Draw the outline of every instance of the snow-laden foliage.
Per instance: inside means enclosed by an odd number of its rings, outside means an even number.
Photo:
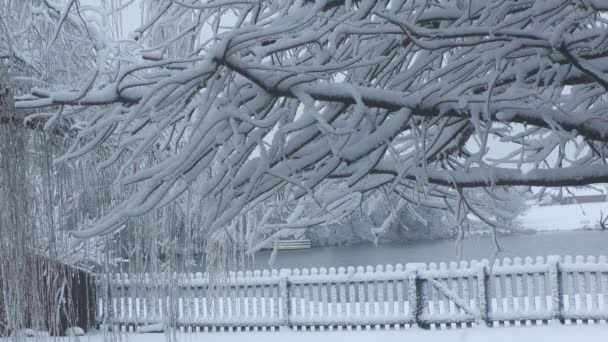
[[[108,144],[114,152],[98,165],[101,170],[117,163],[120,168],[119,182],[125,186],[139,184],[136,191],[91,227],[72,233],[83,238],[109,233],[132,218],[165,206],[183,194],[203,172],[210,175],[198,194],[210,200],[203,226],[210,234],[234,225],[242,216],[270,201],[280,200],[291,213],[280,223],[263,222],[259,229],[270,229],[280,234],[342,218],[369,198],[383,193],[392,211],[411,203],[448,210],[461,223],[470,212],[495,225],[479,208],[479,200],[466,195],[466,188],[513,186],[578,186],[608,181],[606,164],[608,64],[607,0],[489,1],[345,0],[248,1],[153,0],[144,2],[143,24],[125,41],[94,34],[83,36],[96,58],[74,85],[56,90],[40,88],[17,98],[16,107],[22,110],[59,109],[48,115],[48,128],[60,118],[87,110],[73,146],[59,161],[72,160]],[[68,1],[60,18],[88,17],[77,8],[78,1]],[[139,167],[149,151],[169,151],[149,166]],[[71,29],[60,21],[57,31]]]
[[[460,226],[452,214],[446,211],[417,205],[410,203],[395,203],[395,209],[389,205],[376,205],[387,203],[385,195],[380,195],[365,202],[360,210],[355,210],[344,222],[312,227],[306,230],[305,237],[311,240],[312,246],[329,246],[373,242],[381,243],[456,237],[463,230],[466,235],[482,235],[492,233],[492,227],[472,213],[466,216]],[[492,190],[475,188],[467,191],[466,196],[476,199],[479,203],[476,207],[494,226],[500,233],[510,233],[521,229],[520,217],[526,209],[526,197],[511,188],[509,191],[498,188]]]

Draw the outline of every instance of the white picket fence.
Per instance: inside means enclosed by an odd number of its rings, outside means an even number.
[[[211,286],[206,274],[119,274],[99,279],[99,321],[129,329],[143,325],[164,322],[188,331],[196,331],[232,327],[397,327],[416,325],[423,327],[437,326],[441,327],[477,324],[537,324],[554,320],[569,323],[605,322],[608,318],[608,262],[606,257],[543,257],[496,261],[491,269],[487,260],[445,264],[412,264],[392,266],[304,269],[273,271],[239,272],[232,274],[218,285]]]

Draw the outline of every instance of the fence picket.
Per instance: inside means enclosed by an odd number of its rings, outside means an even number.
[[[367,292],[367,300],[365,301],[367,314],[368,317],[374,317],[376,313],[375,312],[375,305],[374,307],[375,301],[376,303],[374,292],[375,288],[375,282],[373,279],[372,281],[366,282]],[[372,274],[373,272],[373,268],[369,265],[366,270],[367,275],[368,274]]]
[[[608,261],[606,256],[601,256],[599,259],[599,263],[601,266],[601,271],[598,272],[599,282],[601,288],[600,293],[601,291],[601,296],[600,305],[605,317],[608,318],[608,315],[605,314],[608,309]]]
[[[411,315],[411,311],[408,310],[409,306],[408,302],[409,298],[407,296],[407,278],[403,277],[400,278],[396,278],[395,283],[396,288],[397,304],[397,315],[400,317],[405,317],[407,311],[407,314]],[[402,264],[396,264],[396,273],[402,274],[404,270]]]
[[[387,308],[385,313],[387,317],[393,318],[397,317],[395,310],[395,280],[385,280],[386,292],[386,296],[385,301],[386,299],[387,305],[386,303]],[[394,270],[393,265],[387,265],[386,268],[387,273],[393,274]]]
[[[347,298],[349,309],[348,307],[348,312],[345,313],[345,317],[348,317],[350,320],[356,316],[356,304],[357,300],[356,291],[356,287],[354,282],[347,280],[345,286],[348,290],[348,300]],[[349,267],[345,270],[346,274],[346,280],[350,277],[354,277],[355,273],[355,267]]]
[[[514,286],[514,313],[525,313],[524,294],[524,275],[521,258],[514,258],[513,263],[516,270],[513,276]]]
[[[339,289],[339,297],[340,317],[344,320],[347,314],[347,301],[346,284],[343,282],[339,282],[339,285],[337,285]],[[338,275],[343,278],[346,273],[345,269],[343,267],[339,267],[337,271],[338,271]]]
[[[549,310],[547,299],[550,295],[550,290],[549,283],[550,285],[549,276],[549,272],[541,272],[537,273],[539,293],[540,298],[539,299],[539,306],[543,313]],[[545,265],[544,258],[538,256],[536,260],[537,265]]]
[[[320,287],[320,305],[321,303],[320,316],[323,317],[328,317],[329,308],[330,302],[329,304],[328,291],[329,283],[327,282],[323,282]],[[326,276],[327,274],[327,269],[325,268],[321,268],[320,271],[321,276]]]

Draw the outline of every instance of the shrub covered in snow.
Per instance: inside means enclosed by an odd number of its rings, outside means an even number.
[[[86,333],[85,332],[82,328],[75,326],[77,327],[71,327],[66,329],[64,333],[64,335],[69,336],[82,336]]]

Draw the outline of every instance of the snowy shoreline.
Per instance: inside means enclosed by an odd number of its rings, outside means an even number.
[[[490,339],[494,342],[511,342],[516,339],[520,342],[536,342],[540,341],[567,342],[582,338],[586,341],[608,341],[608,326],[604,324],[588,325],[568,325],[550,324],[541,326],[519,326],[488,328],[479,326],[471,328],[461,328],[442,330],[426,330],[415,328],[400,330],[338,331],[319,331],[315,332],[282,330],[278,332],[223,332],[201,333],[178,333],[174,334],[156,333],[140,334],[136,333],[120,334],[104,334],[97,331],[91,334],[79,337],[55,337],[54,341],[69,341],[96,342],[121,340],[135,342],[156,342],[167,341],[167,337],[175,338],[174,341],[213,341],[224,342],[251,341],[282,342],[287,339],[291,342],[307,342],[313,339],[317,342],[333,342],[337,340],[346,340],[352,342],[368,341],[372,339],[378,339],[384,342],[402,342],[405,338],[421,342],[457,341],[462,342],[486,342]],[[37,341],[41,338],[31,337],[24,341]],[[2,342],[11,340],[0,338]]]
[[[608,202],[599,202],[597,203],[574,204],[566,205],[534,206],[528,209],[520,218],[521,224],[523,229],[540,232],[547,231],[595,230],[600,230],[600,225],[599,223],[600,217],[608,215]]]

